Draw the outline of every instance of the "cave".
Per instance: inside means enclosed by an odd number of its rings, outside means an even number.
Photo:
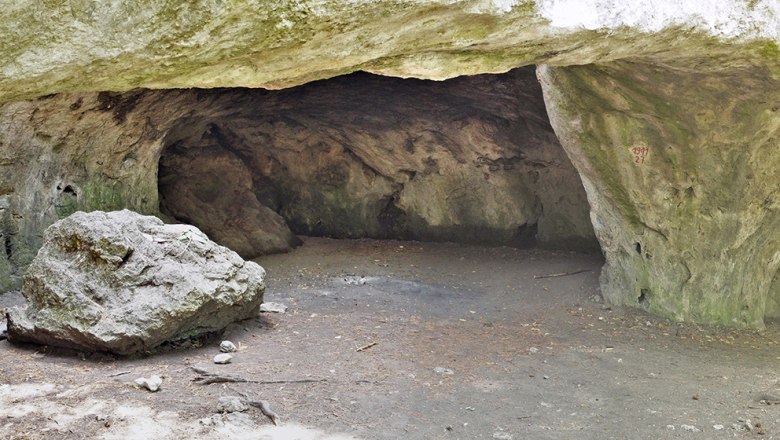
[[[1,438],[252,438],[373,439],[494,438],[634,438],[774,436],[780,429],[777,371],[780,341],[780,9],[776,0],[674,1],[491,0],[212,2],[13,2],[0,15],[0,239],[0,341],[0,402]],[[102,352],[92,336],[100,323],[103,341],[130,340],[134,358],[117,358]],[[165,333],[112,327],[130,321],[137,311],[155,314],[138,322],[164,328]],[[230,364],[214,364],[223,340],[236,349]],[[146,264],[152,253],[166,264]]]
[[[468,76],[442,81],[391,78],[360,72],[277,91],[250,89],[193,90],[195,104],[189,115],[174,124],[165,138],[158,169],[160,212],[173,220],[196,225],[215,240],[248,258],[292,249],[300,243],[297,236],[445,241],[493,246],[535,247],[599,252],[590,223],[586,196],[577,174],[551,128],[534,65],[501,74]]]

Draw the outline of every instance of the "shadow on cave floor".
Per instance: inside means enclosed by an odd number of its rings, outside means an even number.
[[[0,437],[17,438],[207,438],[416,439],[558,439],[659,439],[691,435],[681,425],[695,426],[708,439],[780,432],[780,406],[760,403],[763,393],[777,393],[778,327],[773,324],[763,333],[707,328],[674,323],[633,310],[614,309],[596,302],[601,257],[579,253],[478,247],[442,243],[306,238],[306,244],[290,253],[257,259],[268,271],[266,301],[286,303],[289,311],[231,325],[224,336],[241,346],[231,365],[217,366],[209,361],[219,351],[214,345],[165,352],[143,359],[95,359],[49,354],[0,343],[0,382],[0,417]],[[274,427],[254,409],[242,417],[214,419],[217,398],[242,392],[269,401],[282,418],[282,426]],[[191,365],[260,381],[325,379],[317,383],[194,385]],[[127,385],[135,377],[162,374],[163,390],[153,395]],[[533,277],[582,270],[577,275],[549,278]],[[745,428],[741,420],[751,419],[753,433],[734,430]]]

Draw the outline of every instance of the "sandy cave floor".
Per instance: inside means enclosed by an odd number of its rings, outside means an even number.
[[[780,409],[767,394],[779,395],[780,325],[772,324],[762,333],[709,328],[675,323],[633,310],[611,308],[596,302],[601,257],[574,253],[411,242],[307,238],[304,246],[291,253],[258,259],[268,272],[266,300],[288,304],[287,314],[268,314],[230,326],[223,337],[241,346],[231,365],[212,365],[220,339],[143,357],[121,358],[0,342],[0,438],[7,439],[421,439],[573,439],[780,438]],[[215,415],[217,398],[239,393],[268,400],[283,422],[276,428],[255,408],[244,414]],[[202,385],[193,382],[192,366],[260,381],[319,379],[314,383]],[[153,394],[130,385],[135,377],[163,375],[163,390]],[[20,302],[19,295],[0,295],[0,307]],[[587,270],[576,275],[538,279],[533,276]],[[451,370],[451,374],[436,373],[438,367]]]

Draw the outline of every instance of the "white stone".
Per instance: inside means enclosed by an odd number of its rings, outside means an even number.
[[[213,362],[216,364],[227,364],[231,362],[232,361],[232,357],[231,355],[226,353],[222,353],[222,354],[217,355],[213,358]]]
[[[153,375],[148,378],[142,377],[135,379],[134,383],[140,387],[146,388],[148,391],[155,392],[159,390],[162,383],[162,378],[157,375]]]
[[[249,406],[243,402],[241,398],[234,396],[228,396],[226,397],[220,397],[217,406],[217,410],[222,413],[226,413],[241,412],[249,410]]]
[[[232,353],[237,351],[237,347],[230,341],[225,340],[220,343],[220,351],[224,353]]]
[[[269,313],[285,313],[288,307],[285,304],[273,302],[264,302],[260,307],[260,312]]]
[[[715,36],[728,38],[739,37],[762,37],[777,40],[780,35],[780,3],[774,0],[758,0],[748,9],[747,2],[739,0],[698,0],[694,1],[658,0],[637,2],[621,0],[538,0],[537,7],[540,15],[549,20],[552,26],[570,29],[615,29],[624,26],[648,32],[657,32],[673,26],[695,26]]]

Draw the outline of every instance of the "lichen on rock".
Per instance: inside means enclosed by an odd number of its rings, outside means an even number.
[[[780,96],[765,86],[773,80],[767,70],[755,68],[692,74],[685,71],[641,63],[623,62],[608,65],[539,69],[552,123],[584,181],[591,207],[594,227],[607,260],[602,275],[602,294],[612,303],[641,306],[654,313],[675,319],[756,328],[762,327],[767,305],[778,293],[772,282],[780,266],[780,209],[776,174],[780,161],[775,147],[780,123],[776,103]]]
[[[187,225],[164,225],[159,219],[125,210],[112,212],[78,212],[46,229],[43,246],[25,274],[22,292],[28,304],[9,310],[9,340],[16,342],[30,342],[91,351],[106,351],[123,355],[150,350],[164,342],[219,331],[232,322],[256,316],[263,299],[265,271],[257,263],[243,261],[237,254],[212,242],[195,227]]]

